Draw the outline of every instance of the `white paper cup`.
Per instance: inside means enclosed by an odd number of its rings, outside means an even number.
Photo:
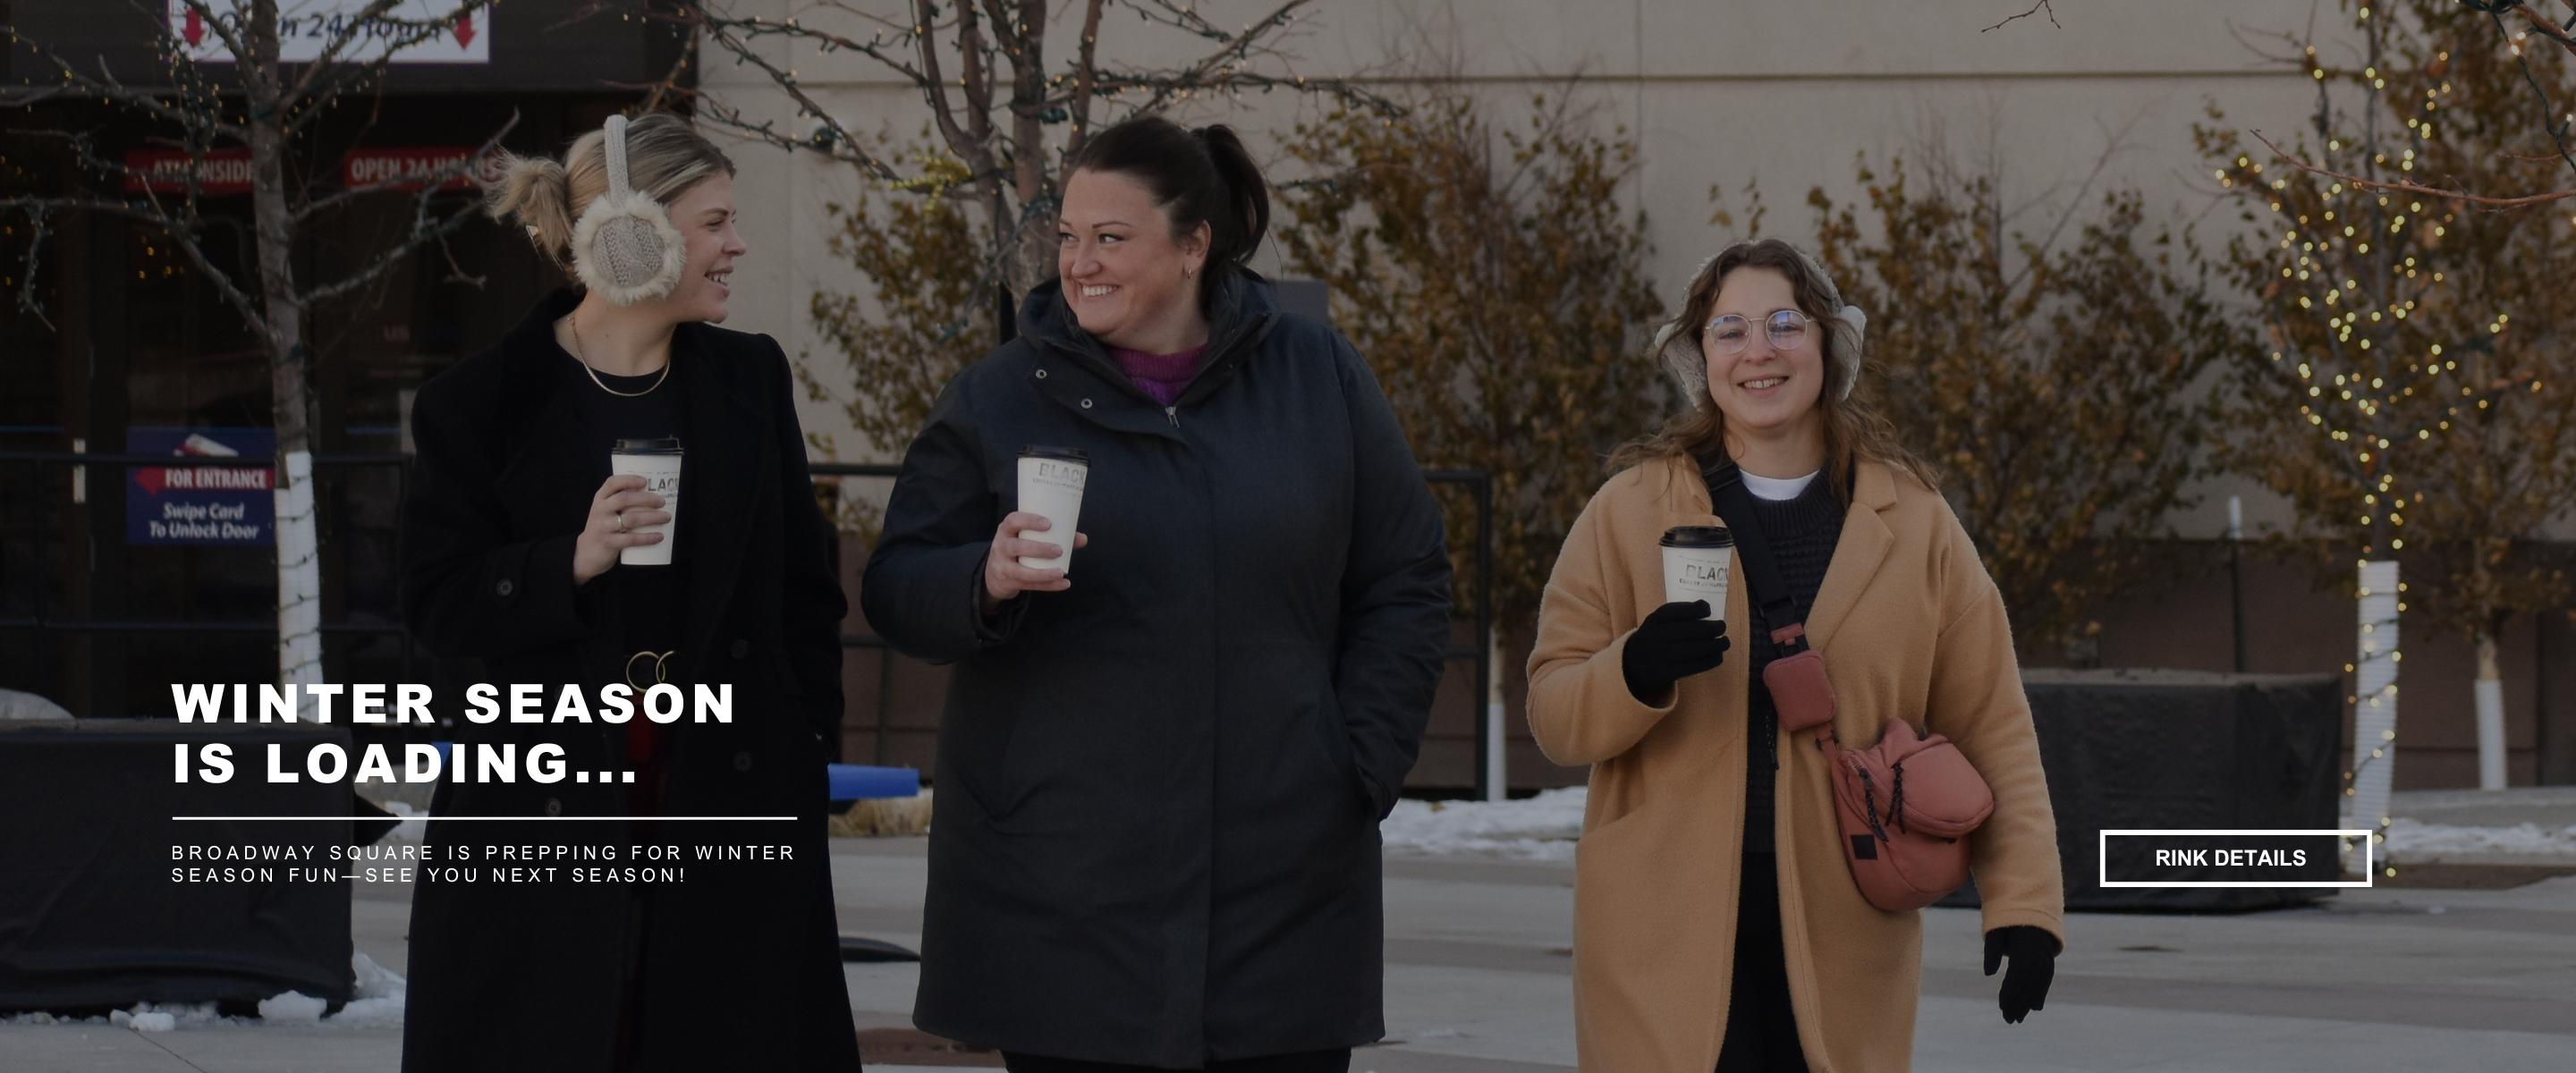
[[[611,458],[612,473],[616,475],[641,475],[646,482],[643,490],[661,496],[665,502],[659,509],[671,516],[670,521],[648,526],[630,526],[630,532],[663,534],[662,541],[625,547],[620,552],[619,564],[631,566],[669,565],[673,557],[683,455],[680,441],[674,438],[654,439],[620,439],[615,442]]]
[[[1053,544],[1063,549],[1059,558],[1019,557],[1020,565],[1029,568],[1069,570],[1088,470],[1087,456],[1077,449],[1031,445],[1019,450],[1017,479],[1018,509],[1045,517],[1051,525],[1047,531],[1023,530],[1019,538]]]
[[[1726,528],[1717,526],[1683,526],[1669,529],[1660,542],[1665,575],[1665,599],[1667,603],[1706,600],[1709,608],[1708,618],[1723,621],[1727,602],[1733,537]]]

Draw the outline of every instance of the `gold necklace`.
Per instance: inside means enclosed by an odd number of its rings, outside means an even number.
[[[622,392],[606,385],[594,368],[586,361],[586,348],[578,334],[577,313],[567,315],[566,320],[571,332],[575,346],[574,356],[600,389],[616,396],[631,398],[644,396],[658,388],[668,375],[671,363],[667,357],[660,376],[648,387],[636,392]]]

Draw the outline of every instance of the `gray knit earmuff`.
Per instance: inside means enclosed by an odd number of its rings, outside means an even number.
[[[592,291],[620,306],[665,297],[677,286],[684,268],[684,241],[659,201],[631,187],[626,150],[626,117],[612,115],[603,129],[609,189],[585,209],[574,228],[571,245],[575,272]]]
[[[1832,336],[1836,360],[1831,375],[1837,398],[1848,398],[1859,379],[1867,319],[1863,310],[1843,303],[1839,289],[1819,260],[1802,248],[1784,242],[1823,290],[1833,312],[1820,323]],[[1649,352],[1660,359],[1694,403],[1708,393],[1705,358],[1690,331],[1697,326],[1682,324],[1680,315],[1658,328]],[[1735,249],[1753,244],[1746,241],[1732,244],[1701,263],[1684,293],[1683,310],[1688,308],[1688,296],[1715,282],[1707,278],[1719,261]]]

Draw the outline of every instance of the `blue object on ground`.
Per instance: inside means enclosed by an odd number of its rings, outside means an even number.
[[[844,764],[827,765],[828,799],[836,804],[864,799],[913,797],[919,794],[920,785],[918,769]]]

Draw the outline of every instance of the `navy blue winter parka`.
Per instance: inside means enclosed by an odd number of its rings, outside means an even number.
[[[950,383],[906,457],[861,588],[868,622],[903,652],[956,665],[941,727],[917,1024],[928,1032],[1009,1051],[1163,1067],[1357,1045],[1381,1037],[1382,908],[1378,829],[1416,758],[1448,641],[1450,571],[1439,512],[1378,383],[1349,343],[1323,322],[1278,311],[1268,282],[1240,270],[1219,281],[1209,297],[1211,337],[1199,374],[1168,408],[1134,385],[1074,319],[1053,282],[1031,292],[1020,313],[1020,334]],[[1017,453],[1024,444],[1079,448],[1090,464],[1069,591],[1020,595],[988,618],[977,609],[984,561],[999,520],[1016,507]]]

